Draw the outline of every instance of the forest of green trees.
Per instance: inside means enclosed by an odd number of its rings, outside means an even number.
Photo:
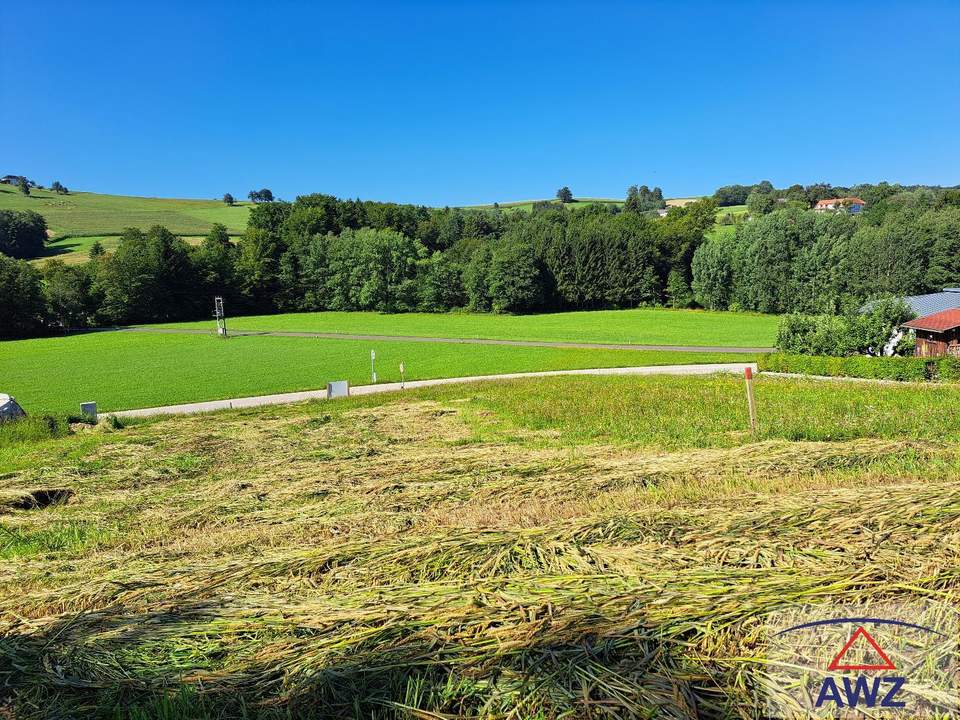
[[[876,297],[933,292],[960,281],[960,194],[957,190],[917,189],[897,191],[882,196],[860,191],[875,198],[862,214],[824,213],[788,206],[751,219],[739,225],[733,235],[719,235],[700,245],[693,259],[691,273],[694,298],[701,307],[769,312],[838,313]]]
[[[446,311],[457,309],[511,313],[656,305],[779,312],[838,312],[877,296],[926,292],[960,280],[960,191],[940,188],[907,188],[885,184],[845,189],[869,201],[863,215],[813,213],[809,196],[841,194],[825,185],[800,189],[808,195],[781,202],[791,192],[761,185],[721,188],[715,196],[658,214],[662,193],[631,188],[626,206],[543,204],[528,213],[426,207],[334,198],[323,194],[300,196],[293,202],[265,201],[253,207],[245,234],[233,243],[222,226],[215,226],[199,246],[191,246],[162,227],[127,230],[114,253],[95,252],[89,262],[73,266],[51,259],[39,269],[15,256],[30,257],[23,244],[44,230],[41,217],[0,216],[0,305],[7,309],[0,336],[19,337],[84,326],[208,318],[214,295],[223,295],[231,314],[321,310]],[[743,189],[773,196],[771,205],[725,233],[712,233],[718,204],[741,199]]]

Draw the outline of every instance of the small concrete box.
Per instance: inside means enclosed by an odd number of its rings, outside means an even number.
[[[349,397],[349,381],[344,380],[340,381],[329,382],[327,385],[327,399],[332,399],[342,397]]]
[[[91,418],[93,421],[97,421],[98,417],[97,412],[97,406],[96,402],[85,402],[80,404],[80,409],[81,415]]]

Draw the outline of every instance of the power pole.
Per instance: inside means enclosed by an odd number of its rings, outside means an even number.
[[[215,296],[215,313],[217,325],[217,333],[220,338],[227,338],[227,331],[224,308],[223,299],[221,296]]]

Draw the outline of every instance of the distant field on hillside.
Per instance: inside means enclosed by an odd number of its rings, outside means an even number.
[[[717,212],[718,218],[728,214],[734,216],[747,214],[748,210],[746,205],[735,205],[729,206],[718,207]]]
[[[72,192],[68,195],[59,195],[47,190],[32,190],[30,196],[23,196],[15,186],[0,185],[0,209],[34,210],[46,218],[49,230],[56,236],[73,235],[117,235],[128,227],[139,227],[145,229],[158,223],[176,234],[187,235],[201,235],[207,232],[213,223],[223,223],[232,234],[244,231],[251,204],[241,203],[231,207],[217,200],[204,200],[149,198],[79,192]]]
[[[497,204],[501,210],[527,212],[531,211],[535,203],[546,202],[556,205],[561,205],[560,201],[555,199],[542,199],[540,200],[530,200],[506,202]],[[576,198],[574,202],[567,204],[567,207],[571,209],[593,204],[600,204],[622,206],[624,201],[623,200],[608,198]],[[485,204],[483,205],[467,206],[463,209],[492,209],[496,206],[493,204]]]
[[[77,411],[81,401],[96,401],[103,411],[323,388],[331,380],[348,379],[353,385],[370,383],[370,350],[376,350],[379,382],[399,382],[399,363],[404,362],[406,380],[580,368],[750,361],[750,356],[721,353],[697,353],[498,346],[466,346],[444,343],[330,340],[291,337],[245,336],[223,340],[211,335],[167,335],[127,332],[96,332],[71,336],[0,343],[0,375],[3,392],[13,395],[29,411]]]
[[[560,205],[559,201],[555,199],[545,199],[543,200],[533,200],[499,203],[499,209],[506,211],[515,211],[528,212],[532,210],[534,204],[540,202],[548,202],[555,205]],[[580,206],[595,204],[613,205],[619,207],[623,206],[624,200],[606,198],[578,198],[572,203],[566,206],[571,209]],[[747,213],[746,205],[719,207],[717,212],[718,218],[726,214],[738,215]],[[687,198],[671,198],[666,200],[667,207],[681,207],[704,198],[700,197],[689,197]],[[468,209],[494,209],[493,203],[484,205],[468,206]]]
[[[61,260],[68,264],[77,264],[89,260],[89,252],[94,243],[99,241],[106,251],[114,251],[119,244],[120,240],[120,235],[107,235],[105,236],[69,236],[51,241],[47,246],[45,254],[30,261],[35,264],[40,264],[52,259]],[[189,244],[194,245],[201,243],[204,236],[200,235],[192,236],[186,235],[181,238]]]
[[[228,327],[234,330],[263,331],[295,331],[364,334],[544,341],[718,346],[727,347],[769,347],[775,343],[778,317],[770,315],[657,308],[572,312],[531,315],[505,315],[462,313],[438,314],[421,313],[383,314],[367,312],[317,312],[228,318]],[[161,327],[213,328],[211,321],[164,324]]]

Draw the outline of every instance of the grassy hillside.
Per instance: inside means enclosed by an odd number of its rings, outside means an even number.
[[[262,331],[295,331],[440,337],[546,341],[742,347],[768,347],[774,345],[779,318],[773,315],[656,308],[571,312],[531,315],[510,315],[458,313],[442,314],[417,313],[383,314],[368,312],[332,312],[298,313],[232,318],[228,325],[235,330]],[[160,327],[211,328],[211,321],[161,324]]]
[[[46,217],[49,229],[55,236],[74,235],[115,235],[130,227],[146,228],[156,224],[163,225],[176,234],[187,235],[201,235],[207,232],[212,224],[218,222],[226,225],[231,233],[240,233],[245,229],[250,203],[242,203],[229,207],[216,200],[201,200],[150,198],[78,192],[72,192],[68,195],[59,195],[47,190],[32,190],[30,196],[23,196],[15,186],[0,185],[0,209],[33,210]]]
[[[376,350],[378,379],[382,382],[399,382],[399,363],[404,361],[407,380],[545,370],[714,362],[748,362],[752,357],[741,354],[570,349],[499,346],[467,346],[440,343],[330,340],[290,337],[248,336],[224,340],[211,336],[104,332],[66,337],[0,342],[0,375],[3,392],[13,395],[29,411],[77,411],[80,402],[95,400],[103,410],[122,409],[322,388],[331,380],[348,379],[353,385],[370,383],[370,350]]]
[[[761,435],[749,436],[741,381],[718,378],[580,378],[447,387],[396,395],[156,421],[115,430],[104,427],[33,443],[1,443],[0,610],[5,711],[21,720],[58,717],[164,718],[538,718],[755,718],[773,667],[764,661],[764,621],[784,604],[827,603],[826,608],[885,599],[954,601],[959,589],[955,542],[960,529],[960,474],[956,460],[959,390],[757,380]],[[913,662],[904,696],[913,709],[924,695],[956,708],[956,695],[929,689]],[[30,509],[38,487],[72,492],[69,502]],[[831,646],[822,665],[809,659],[800,670],[814,682],[837,649]]]

